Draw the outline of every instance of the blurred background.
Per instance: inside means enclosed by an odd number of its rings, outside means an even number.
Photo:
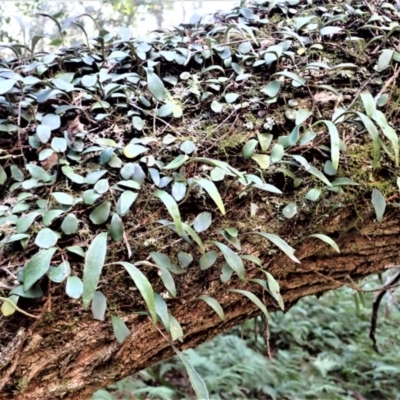
[[[58,29],[47,17],[36,14],[41,13],[50,15],[63,22],[68,17],[86,13],[93,17],[100,29],[111,31],[116,30],[120,27],[129,27],[135,36],[144,36],[152,30],[174,26],[182,22],[188,23],[194,15],[204,16],[204,22],[212,14],[219,10],[228,10],[240,4],[239,0],[144,0],[114,0],[110,1],[96,0],[30,0],[26,1],[0,0],[0,43],[19,41],[29,40],[36,35],[45,35],[49,38],[47,44],[60,45]],[[82,41],[82,32],[79,28],[70,26],[68,36],[71,45]],[[78,21],[83,24],[89,36],[94,35],[96,31],[93,21],[89,18],[82,18]],[[46,41],[41,45],[46,47]],[[22,30],[21,23],[25,26]]]

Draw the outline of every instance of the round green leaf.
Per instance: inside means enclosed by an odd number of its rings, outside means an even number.
[[[70,275],[71,271],[70,265],[68,261],[63,261],[58,267],[54,267],[50,266],[49,271],[48,269],[47,275],[51,281],[55,282],[56,283],[60,283],[66,278]]]
[[[64,219],[61,225],[61,230],[67,235],[75,234],[77,232],[79,223],[78,220],[74,214],[68,214]]]
[[[124,342],[125,340],[131,333],[129,329],[124,322],[119,317],[112,315],[111,317],[114,334],[116,339],[120,344]]]
[[[222,104],[220,103],[216,100],[214,100],[211,104],[211,109],[216,113],[220,113],[222,110]]]
[[[1,81],[0,82],[0,95],[2,95],[10,91],[14,86],[16,82],[16,80],[12,79],[5,79]]]
[[[65,152],[67,148],[67,143],[65,139],[64,138],[54,137],[52,140],[51,145],[54,151],[59,152]]]
[[[289,219],[296,215],[297,211],[297,207],[296,203],[291,203],[285,207],[284,208],[282,211],[282,213],[284,216],[284,217]]]
[[[52,230],[48,228],[42,228],[44,229],[40,230],[36,237],[35,242],[35,244],[39,247],[47,249],[54,246],[57,242],[58,238],[56,233]]]
[[[190,254],[180,251],[178,254],[178,259],[180,263],[181,263],[183,267],[187,268],[193,260],[193,256]]]
[[[61,192],[53,192],[51,194],[58,203],[65,205],[72,205],[74,202],[74,198],[71,196],[65,193]]]
[[[229,104],[234,103],[239,97],[239,95],[235,93],[227,93],[225,96],[225,101]]]
[[[250,159],[254,153],[256,147],[258,143],[259,142],[255,139],[252,139],[246,143],[242,149],[242,154],[244,159]]]
[[[70,297],[74,299],[79,299],[81,296],[83,292],[83,284],[80,278],[76,276],[68,276],[67,280],[66,289],[66,294]]]
[[[123,224],[121,219],[117,213],[114,213],[112,217],[111,223],[110,225],[109,232],[111,237],[115,242],[120,241],[123,237],[124,230],[123,228]]]
[[[92,222],[93,224],[98,225],[105,223],[108,220],[110,212],[111,206],[111,202],[109,201],[105,201],[98,206],[93,210],[89,216],[89,218]]]
[[[120,216],[124,216],[129,212],[130,208],[138,196],[138,193],[130,191],[131,190],[127,190],[123,192],[119,198],[116,206],[116,210]]]
[[[281,81],[279,80],[275,80],[270,82],[267,85],[261,89],[261,92],[272,98],[276,97],[279,92],[281,85]]]
[[[42,119],[41,124],[49,127],[51,131],[58,129],[61,125],[61,120],[59,115],[53,114],[46,114]]]
[[[135,129],[139,131],[141,131],[143,128],[145,124],[145,123],[140,117],[136,116],[135,115],[132,119],[132,124]]]
[[[94,189],[97,193],[102,194],[106,193],[107,192],[109,188],[109,184],[108,179],[101,179],[95,184]]]
[[[188,141],[183,142],[180,147],[180,148],[184,153],[189,154],[193,153],[194,152],[196,148],[195,144],[191,141],[188,140]]]
[[[167,93],[167,92],[162,81],[154,71],[153,71],[149,68],[144,68],[147,74],[147,85],[150,92],[154,97],[157,101],[163,101]]]
[[[49,126],[41,124],[42,125],[38,125],[36,129],[36,134],[39,140],[43,143],[47,143],[51,136],[51,130]]]
[[[193,227],[195,231],[199,233],[204,231],[208,229],[211,224],[212,220],[212,218],[211,213],[207,212],[202,212],[195,218]]]

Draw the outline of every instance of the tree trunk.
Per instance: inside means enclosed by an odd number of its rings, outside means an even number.
[[[0,318],[0,400],[87,399],[94,391],[174,354],[171,345],[161,334],[161,323],[155,327],[144,312],[145,302],[123,267],[112,264],[95,266],[96,279],[85,279],[86,264],[93,264],[92,252],[84,252],[101,232],[108,262],[128,261],[145,264],[155,250],[175,261],[179,251],[190,253],[195,261],[174,277],[178,297],[167,299],[168,310],[183,327],[184,337],[179,349],[191,348],[262,312],[248,298],[226,289],[240,289],[252,291],[272,312],[279,309],[271,295],[253,279],[266,276],[247,259],[245,283],[234,274],[227,283],[221,283],[222,251],[213,267],[202,271],[198,264],[200,250],[184,242],[187,227],[204,211],[212,216],[212,228],[190,236],[200,247],[213,248],[223,229],[234,228],[240,233],[241,255],[255,255],[278,282],[287,311],[303,296],[317,295],[345,284],[358,289],[358,279],[399,265],[400,219],[392,201],[398,198],[399,159],[396,104],[399,52],[392,51],[398,44],[386,14],[392,11],[362,2],[343,2],[343,14],[336,14],[339,3],[328,13],[314,3],[300,2],[298,17],[290,16],[280,2],[259,2],[258,6],[218,14],[216,28],[207,25],[162,33],[161,38],[126,40],[124,31],[115,42],[107,35],[98,37],[90,49],[80,46],[62,50],[45,67],[42,54],[22,60],[17,50],[17,60],[0,60],[0,206],[0,295],[2,303],[15,286],[18,273],[27,290],[38,284],[45,292],[39,301],[21,297],[17,306],[38,317],[36,321],[20,313]],[[79,300],[66,297],[64,283],[45,275],[66,260],[71,266],[71,277],[103,292],[108,301],[106,321],[98,322]],[[272,233],[296,248],[297,264],[267,240],[248,232]],[[132,333],[121,345],[115,340],[109,315],[122,317]],[[168,294],[154,268],[142,269],[156,293]],[[219,301],[226,315],[224,321],[198,296],[209,295]],[[307,237],[316,233],[328,235],[340,247],[340,254],[320,239]],[[291,219],[282,218],[282,209],[297,203],[298,213]],[[35,254],[42,249],[53,253],[39,266]],[[169,227],[153,226],[173,217]],[[384,220],[377,224],[374,212],[384,215]],[[236,262],[226,262],[234,270],[239,257],[230,255]],[[91,300],[92,290],[86,290],[86,301]],[[172,224],[181,237],[171,233]],[[376,36],[383,30],[389,32],[386,36]],[[109,219],[117,221],[111,229]]]
[[[110,323],[94,321],[88,311],[70,311],[54,299],[48,297],[39,320],[16,331],[10,326],[1,334],[11,338],[7,347],[2,349],[0,360],[2,364],[1,392],[0,399],[52,399],[57,398],[82,400],[88,398],[96,390],[172,355],[173,349],[148,318],[127,312],[124,320],[133,332],[121,346],[115,341]],[[278,280],[287,310],[302,297],[317,294],[346,285],[356,287],[356,281],[370,274],[380,272],[399,264],[400,226],[397,212],[388,213],[383,223],[377,224],[371,215],[364,215],[362,220],[348,209],[340,211],[337,215],[313,226],[335,238],[341,250],[340,255],[325,243],[307,239],[298,249],[297,255],[302,264],[295,264],[283,255],[267,256],[260,254],[268,269]],[[227,285],[222,286],[218,275],[209,275],[206,271],[199,273],[190,269],[184,280],[190,283],[190,294],[175,299],[168,303],[172,313],[184,329],[184,342],[177,347],[184,349],[199,345],[245,320],[260,314],[260,310],[246,298],[234,293],[226,292]],[[194,300],[203,293],[216,298],[222,304],[226,319],[222,322],[206,303]],[[265,296],[259,291],[258,296],[264,300],[270,311],[277,308],[269,296]],[[249,287],[233,279],[228,287],[243,288]],[[257,269],[247,271],[247,278],[257,276]],[[12,317],[20,321],[24,317],[20,315]],[[258,290],[252,284],[252,291]]]

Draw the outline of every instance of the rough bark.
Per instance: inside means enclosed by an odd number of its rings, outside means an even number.
[[[89,398],[94,391],[173,354],[173,350],[148,318],[127,312],[124,319],[133,334],[121,345],[116,342],[109,322],[95,322],[87,311],[63,309],[48,297],[39,320],[17,331],[5,333],[14,337],[8,348],[2,350],[1,363],[8,355],[11,359],[7,367],[2,370],[0,399],[82,399]],[[323,242],[303,241],[297,253],[302,264],[295,264],[286,257],[279,254],[271,257],[261,255],[273,275],[278,279],[287,310],[303,296],[317,295],[345,284],[355,286],[358,279],[373,273],[377,273],[399,264],[400,227],[398,213],[389,213],[382,223],[377,224],[371,214],[362,220],[349,210],[343,210],[323,223],[324,231],[337,239],[341,252],[337,253]],[[204,272],[196,275],[194,270],[185,278],[191,281],[190,296],[178,297],[170,306],[173,314],[181,324],[185,333],[184,341],[177,347],[184,349],[198,345],[239,323],[260,313],[259,309],[244,297],[223,290],[218,275],[210,276]],[[199,294],[207,294],[216,298],[224,308],[226,318],[223,322],[205,303],[194,301]],[[268,296],[263,297],[270,311],[277,308]],[[237,288],[247,286],[234,281],[229,286]],[[248,272],[248,279],[256,275],[256,269]]]

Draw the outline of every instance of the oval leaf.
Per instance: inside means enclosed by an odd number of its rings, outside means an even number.
[[[114,264],[119,264],[123,266],[129,274],[133,280],[136,286],[140,292],[146,304],[152,318],[154,324],[158,323],[157,322],[157,314],[155,304],[155,300],[153,288],[152,286],[144,274],[134,265],[130,263],[126,262],[119,262]]]
[[[256,305],[257,305],[264,314],[267,319],[269,318],[269,314],[265,306],[254,294],[250,292],[245,290],[234,289],[230,289],[227,291],[241,294],[247,297]]]
[[[83,273],[83,304],[86,308],[90,303],[95,293],[104,263],[106,254],[107,246],[107,233],[103,232],[96,236],[90,245],[85,256],[85,263]]]
[[[124,321],[123,321],[118,317],[113,315],[112,317],[111,315],[113,329],[116,339],[119,343],[123,343],[125,340],[131,333]]]
[[[211,213],[207,212],[202,212],[195,218],[193,227],[195,231],[199,233],[204,231],[208,229],[211,224],[212,220],[212,218]]]
[[[219,302],[215,299],[211,297],[203,295],[202,295],[197,298],[198,299],[205,301],[217,314],[220,318],[222,320],[224,320],[225,319],[224,312]]]
[[[225,208],[221,197],[219,193],[217,188],[213,182],[206,179],[201,179],[196,181],[196,183],[202,187],[203,189],[207,191],[207,192],[214,201],[220,210],[223,215],[225,215]]]
[[[219,242],[215,241],[213,243],[220,249],[225,259],[228,264],[238,275],[241,280],[245,280],[245,273],[243,261],[240,257],[227,246]]]
[[[335,249],[336,252],[340,253],[339,247],[338,246],[335,241],[326,235],[322,234],[313,234],[308,236],[309,237],[314,237],[319,239],[323,241],[328,244]]]
[[[182,237],[183,231],[182,223],[180,214],[178,206],[176,202],[173,197],[166,192],[161,190],[158,190],[153,194],[157,197],[163,202],[170,214],[175,224],[175,225],[178,235]]]
[[[386,202],[384,197],[383,195],[378,189],[374,188],[372,192],[372,204],[374,207],[377,221],[380,222],[382,221],[386,206]]]
[[[43,250],[33,256],[28,262],[25,267],[23,271],[24,281],[24,291],[27,292],[48,270],[50,266],[50,261],[56,250],[55,247]]]

